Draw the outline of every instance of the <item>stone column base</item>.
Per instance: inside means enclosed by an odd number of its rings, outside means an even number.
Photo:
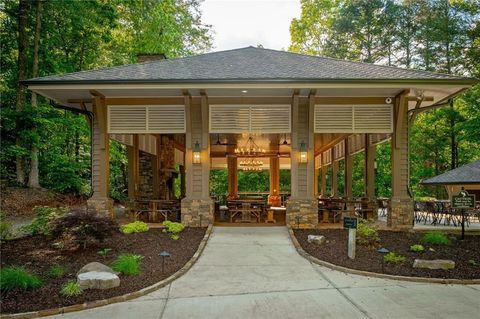
[[[404,230],[410,229],[413,227],[414,205],[414,201],[410,198],[391,198],[391,206],[390,211],[387,217],[387,226],[393,228],[391,229]]]
[[[107,198],[91,198],[87,200],[87,209],[90,210],[94,210],[98,213],[97,214],[114,218],[113,209],[113,199]]]
[[[214,204],[213,200],[209,198],[205,199],[196,199],[184,198],[181,202],[181,221],[184,226],[189,227],[206,227],[214,222]]]
[[[368,202],[368,207],[370,210],[371,208],[373,212],[372,215],[372,219],[373,221],[377,221],[378,219],[378,203],[376,199],[370,199]]]
[[[301,229],[316,228],[318,225],[318,200],[311,200],[291,199],[287,201],[286,208],[286,222],[290,227],[295,228],[303,228]]]

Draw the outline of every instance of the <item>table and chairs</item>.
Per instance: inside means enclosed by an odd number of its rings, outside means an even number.
[[[161,222],[169,220],[180,220],[180,201],[178,200],[145,199],[139,199],[134,201],[134,205],[133,212],[135,220],[141,220],[147,222]]]
[[[415,201],[414,206],[414,217],[416,223],[423,223],[425,225],[428,223],[433,226],[437,225],[452,226],[460,226],[462,221],[462,210],[460,209],[452,208],[449,200],[431,200],[429,201]],[[480,203],[477,203],[476,208],[464,210],[465,218],[465,225],[468,227],[472,221],[476,220],[480,223]]]

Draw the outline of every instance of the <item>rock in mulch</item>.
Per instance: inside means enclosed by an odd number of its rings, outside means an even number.
[[[118,274],[109,267],[101,263],[97,262],[90,262],[84,266],[77,272],[77,276],[83,273],[90,272],[105,272],[114,274]]]
[[[454,269],[455,267],[455,262],[451,260],[435,259],[437,260],[429,260],[415,259],[413,264],[413,268],[417,268],[436,269],[443,269],[445,270],[450,269]]]
[[[120,281],[119,277],[115,274],[107,272],[91,271],[89,272],[85,272],[77,275],[77,281],[82,289],[108,289],[120,286]]]
[[[326,241],[326,237],[321,235],[308,235],[307,241],[314,244],[321,245],[325,243]]]

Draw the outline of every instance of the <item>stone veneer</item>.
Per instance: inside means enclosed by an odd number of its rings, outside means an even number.
[[[154,189],[153,173],[154,175],[152,164],[152,157],[154,156],[142,151],[139,151],[139,185],[138,194],[140,198],[150,199],[154,198]]]
[[[182,224],[188,227],[206,227],[210,224],[213,224],[214,218],[214,203],[212,199],[192,199],[184,198],[181,202],[181,220]]]
[[[317,227],[318,223],[318,201],[314,199],[314,200],[291,199],[287,201],[286,208],[286,223],[293,228],[297,228],[298,227],[304,229],[309,228],[313,228]],[[297,216],[300,216],[299,222],[297,222]]]
[[[391,206],[390,211],[387,217],[387,226],[393,229],[411,229],[413,226],[414,204],[412,198],[391,198]]]
[[[113,199],[107,198],[91,198],[87,200],[87,210],[93,210],[97,212],[100,215],[113,217]]]

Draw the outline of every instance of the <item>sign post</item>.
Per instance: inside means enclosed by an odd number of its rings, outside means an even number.
[[[459,195],[454,195],[452,196],[451,207],[455,209],[460,209],[462,218],[461,223],[462,227],[461,238],[463,240],[465,236],[465,209],[474,208],[475,208],[475,195],[471,195],[466,191],[462,189],[458,194]]]
[[[348,257],[351,259],[355,259],[356,245],[356,235],[357,225],[358,221],[356,217],[344,217],[344,222],[343,220],[344,228],[348,228],[349,232],[348,241]]]

